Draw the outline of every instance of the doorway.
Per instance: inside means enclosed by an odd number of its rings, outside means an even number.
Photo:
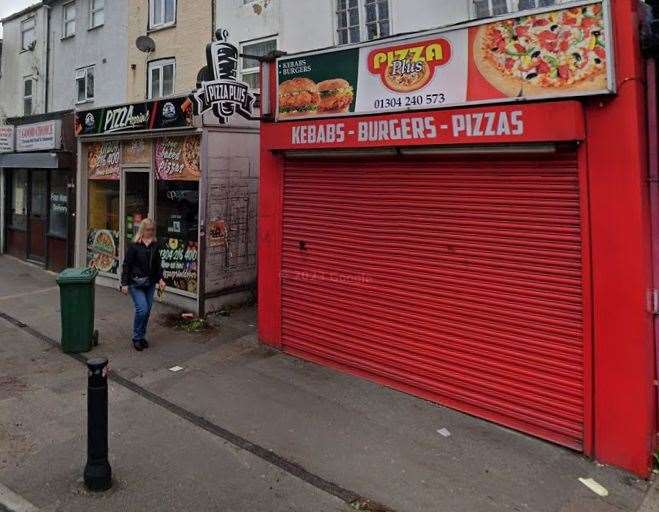
[[[122,217],[124,220],[124,250],[131,243],[138,230],[139,226],[143,219],[152,216],[152,190],[150,173],[148,169],[129,169],[125,171],[123,183],[123,213]]]
[[[46,240],[48,213],[48,172],[44,170],[33,170],[29,173],[28,190],[29,203],[28,216],[28,244],[27,259],[41,263],[45,263],[46,257]]]

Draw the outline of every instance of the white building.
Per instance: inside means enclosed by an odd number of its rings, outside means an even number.
[[[242,52],[249,55],[264,55],[275,49],[293,53],[338,45],[355,43],[383,37],[434,28],[479,18],[493,16],[515,11],[563,3],[568,0],[216,0],[216,26],[228,29],[232,40],[240,43]],[[246,58],[241,63],[243,79],[257,88],[259,62]]]
[[[0,117],[12,117],[44,113],[47,108],[47,99],[46,86],[48,73],[47,60],[47,39],[48,9],[42,2],[29,8],[14,14],[0,21],[3,26],[3,51],[0,66]]]

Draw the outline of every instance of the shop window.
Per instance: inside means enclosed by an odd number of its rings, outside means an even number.
[[[74,36],[76,31],[76,6],[75,2],[71,2],[62,6],[62,12],[63,22],[62,31],[62,38],[66,38]]]
[[[174,95],[175,83],[176,64],[175,59],[163,59],[161,60],[149,62],[148,67],[148,99],[155,99]]]
[[[337,0],[336,23],[338,44],[348,44],[385,37],[391,34],[389,0]]]
[[[116,274],[119,266],[119,226],[120,184],[119,180],[89,180],[89,196],[87,252],[87,260],[89,265],[103,272]]]
[[[60,172],[55,172],[51,174],[49,209],[49,227],[48,234],[55,237],[66,238],[67,234],[68,214],[68,177],[66,173]]]
[[[199,199],[199,181],[157,180],[156,212],[158,237],[160,242],[165,281],[169,287],[196,294],[198,286],[198,221]]]
[[[32,50],[36,42],[36,17],[31,17],[21,22],[21,50]]]
[[[77,96],[76,101],[78,103],[84,103],[89,101],[93,101],[95,93],[94,72],[94,66],[90,66],[76,70],[75,76]]]
[[[248,84],[251,89],[260,90],[260,63],[258,59],[243,57],[241,64],[241,72],[242,80]],[[264,41],[245,43],[241,44],[241,53],[252,56],[261,57],[273,52],[277,49],[277,39],[264,40]]]
[[[28,171],[24,169],[9,171],[8,178],[8,185],[7,218],[8,226],[13,229],[25,230],[27,225],[27,199],[28,177]]]
[[[33,97],[34,81],[32,77],[27,77],[29,78],[24,79],[23,102],[23,111],[25,116],[32,115],[33,111]]]
[[[149,26],[153,29],[162,28],[174,25],[176,21],[176,0],[150,0],[150,7]]]
[[[105,4],[105,0],[89,0],[90,4],[89,21],[89,28],[90,30],[100,26],[104,25]]]

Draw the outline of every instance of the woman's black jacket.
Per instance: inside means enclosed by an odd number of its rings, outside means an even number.
[[[150,284],[157,284],[163,277],[163,271],[158,243],[153,242],[148,246],[141,242],[129,244],[125,257],[122,271],[121,282],[121,286],[129,286],[133,284],[133,278],[140,277],[150,277]]]

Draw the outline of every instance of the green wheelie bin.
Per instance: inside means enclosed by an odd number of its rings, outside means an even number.
[[[95,280],[98,274],[97,270],[90,268],[79,269],[75,268],[69,268],[60,273],[57,280],[60,290],[61,328],[61,342],[63,353],[78,353],[89,352],[93,345],[98,344],[98,332],[94,330],[95,302]]]

